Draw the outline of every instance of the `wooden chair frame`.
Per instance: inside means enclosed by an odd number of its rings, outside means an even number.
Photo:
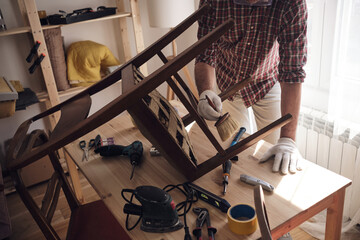
[[[164,36],[104,79],[71,98],[33,117],[21,124],[11,141],[7,157],[9,170],[16,165],[27,164],[56,150],[79,138],[127,110],[139,124],[139,128],[143,133],[162,153],[169,162],[174,165],[191,181],[196,179],[220,165],[228,159],[238,154],[271,133],[276,129],[288,123],[292,117],[288,114],[229,148],[223,149],[211,132],[203,118],[199,116],[196,110],[197,100],[184,82],[177,73],[182,68],[230,29],[233,25],[233,21],[229,20],[220,25],[207,35],[198,41],[174,58],[168,61],[161,51],[209,10],[209,6],[203,6]],[[156,119],[144,101],[147,96],[165,81],[174,91],[189,113],[180,121],[186,126],[195,120],[217,151],[216,155],[207,160],[197,164],[189,158],[164,128],[160,121]],[[57,112],[61,111],[61,117],[50,137],[49,141],[19,157],[18,153],[21,143],[24,139],[31,123]],[[88,115],[91,104],[90,96],[110,86],[122,79],[123,93],[91,116]],[[162,67],[141,80],[138,84],[134,83],[136,69],[138,69],[156,54],[165,63]],[[219,95],[223,101],[246,85],[251,79],[247,79],[234,85]],[[178,82],[180,87],[171,79],[173,75]]]
[[[261,240],[272,240],[272,237],[268,218],[265,204],[264,195],[262,187],[259,185],[254,188],[254,198],[256,213],[260,230],[261,234],[262,235]]]
[[[15,187],[20,197],[39,227],[46,239],[60,239],[59,235],[52,223],[52,219],[59,201],[60,191],[62,189],[71,212],[68,227],[66,234],[66,239],[74,239],[78,240],[85,239],[89,240],[92,239],[130,239],[127,233],[122,227],[118,221],[102,200],[98,200],[84,204],[80,204],[74,193],[59,161],[54,151],[49,151],[48,155],[52,164],[54,171],[52,176],[48,182],[46,190],[41,202],[42,203],[38,203],[28,190],[22,179],[21,172],[22,168],[31,163],[24,164],[19,161],[17,165],[13,165],[10,172],[15,184]],[[48,141],[48,137],[43,130],[35,130],[27,135],[23,142],[19,152],[20,155],[25,153],[42,145]]]

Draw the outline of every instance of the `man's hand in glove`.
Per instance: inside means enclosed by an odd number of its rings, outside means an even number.
[[[221,98],[214,92],[210,90],[206,90],[200,94],[199,101],[197,108],[199,115],[208,120],[215,121],[221,116],[222,106]],[[210,106],[206,98],[206,96],[213,102],[216,108],[216,111]]]
[[[273,172],[278,172],[281,164],[281,173],[286,174],[289,172],[294,173],[298,170],[302,170],[301,165],[302,157],[296,146],[295,142],[290,138],[283,137],[278,140],[277,144],[272,147],[261,157],[260,161],[261,163],[267,161],[270,157],[275,156],[273,167]]]

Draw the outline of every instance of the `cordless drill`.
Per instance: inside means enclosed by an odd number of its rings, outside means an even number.
[[[113,144],[103,144],[102,140],[98,134],[95,139],[95,147],[94,151],[95,153],[99,153],[100,155],[105,157],[110,156],[127,156],[130,158],[130,162],[132,166],[132,172],[130,178],[131,179],[132,179],[134,172],[135,167],[139,165],[141,163],[143,152],[143,146],[141,142],[139,141],[135,141],[129,145],[128,146],[116,145],[112,143]]]

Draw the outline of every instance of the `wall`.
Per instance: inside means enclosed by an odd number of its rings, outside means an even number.
[[[28,87],[35,91],[41,91],[45,89],[40,68],[36,70],[34,74],[29,74],[27,69],[31,66],[25,60],[34,42],[30,33],[0,37],[0,74],[9,80],[19,80],[24,87]],[[65,47],[69,46],[73,42],[83,40],[91,40],[106,45],[122,63],[124,61],[118,24],[116,20],[94,22],[62,27],[62,31]],[[14,134],[18,126],[25,120],[41,112],[43,108],[42,104],[35,104],[22,111],[16,111],[14,115],[8,118],[0,119],[0,163],[3,164],[5,156],[5,150],[4,141],[11,138]],[[67,12],[71,12],[75,9],[90,7],[94,9],[101,5],[109,7],[115,7],[115,0],[80,0],[76,1],[70,0],[55,1],[41,0],[36,0],[38,10],[45,10],[48,15],[58,13],[58,10],[63,10]],[[170,29],[162,29],[150,28],[148,23],[147,6],[147,0],[139,0],[140,13],[145,45],[147,47],[167,32]],[[7,28],[8,29],[23,26],[23,21],[17,5],[17,1],[9,0],[1,0],[0,5]],[[107,90],[102,94],[97,94],[93,99],[93,105],[90,113],[95,111],[118,95],[121,87],[117,86]],[[195,23],[186,33],[177,40],[178,48],[179,53],[192,43],[196,41],[196,31],[197,27]],[[148,65],[149,73],[160,67],[160,60],[151,60]],[[131,37],[130,42],[134,43],[132,25],[128,19],[128,27]],[[35,122],[34,128],[43,128],[43,122]],[[163,53],[170,55],[172,50],[169,45]],[[166,94],[166,86],[162,85],[159,89],[161,93]],[[193,62],[189,65],[191,74],[193,71]],[[132,43],[132,53],[135,55],[135,46]],[[130,9],[126,0],[125,0],[127,9]],[[198,6],[198,0],[194,0],[196,6]]]

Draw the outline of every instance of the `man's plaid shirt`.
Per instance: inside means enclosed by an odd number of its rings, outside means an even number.
[[[272,5],[267,7],[253,7],[234,4],[232,0],[200,0],[200,5],[207,3],[211,6],[211,11],[199,20],[198,38],[200,38],[222,23],[230,18],[234,20],[235,26],[224,35],[222,36],[220,40],[213,44],[202,54],[197,57],[196,62],[204,62],[215,68],[218,87],[223,91],[237,82],[245,79],[251,75],[254,80],[252,83],[238,93],[243,99],[246,106],[248,107],[264,97],[270,90],[276,81],[293,83],[298,82],[303,82],[305,77],[305,73],[303,68],[306,62],[307,48],[307,40],[306,36],[307,28],[307,9],[305,0],[273,0]]]

